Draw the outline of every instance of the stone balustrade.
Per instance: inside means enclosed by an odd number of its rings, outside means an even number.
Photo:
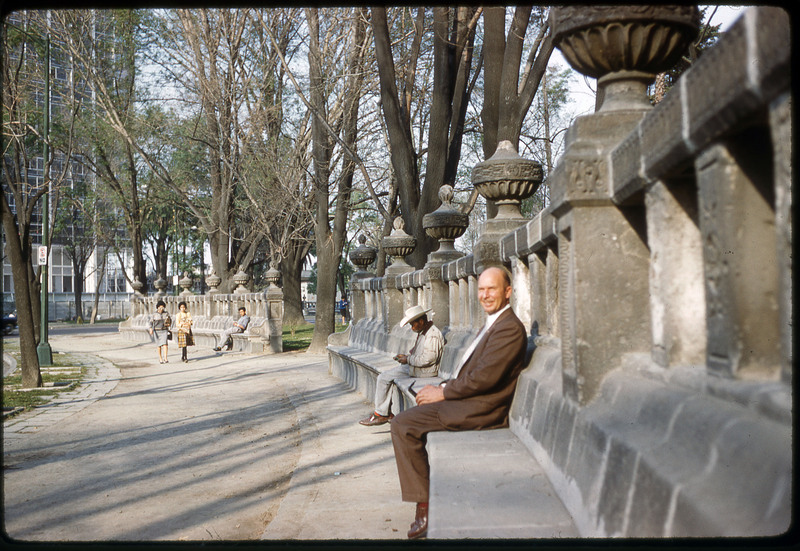
[[[256,354],[269,354],[282,352],[283,292],[276,284],[280,275],[274,266],[267,272],[268,290],[257,293],[249,292],[244,286],[247,280],[240,277],[237,281],[238,287],[235,293],[227,294],[215,292],[220,279],[213,273],[207,280],[210,284],[210,292],[204,295],[195,295],[187,290],[191,283],[184,282],[184,292],[177,296],[164,295],[163,290],[167,284],[158,284],[159,292],[146,297],[139,292],[141,285],[137,286],[137,291],[130,299],[130,318],[120,323],[119,330],[124,339],[143,342],[149,340],[149,316],[156,311],[156,305],[159,300],[165,301],[167,311],[174,318],[179,313],[179,302],[185,302],[193,320],[193,332],[197,344],[211,347],[216,345],[216,335],[238,319],[238,309],[243,306],[252,320],[243,334],[234,336],[234,349]]]
[[[412,303],[434,308],[447,342],[443,364],[445,372],[483,323],[484,315],[477,301],[477,275],[488,265],[504,265],[512,271],[512,307],[531,333],[532,359],[520,378],[512,407],[510,429],[547,475],[582,537],[777,536],[790,528],[792,496],[792,411],[791,46],[788,13],[776,7],[749,8],[715,47],[703,55],[654,109],[644,94],[655,73],[667,68],[698,26],[697,11],[689,6],[563,7],[552,10],[556,43],[575,68],[597,79],[602,100],[596,114],[579,117],[568,131],[565,153],[548,180],[552,203],[531,220],[520,220],[514,208],[506,208],[504,218],[486,221],[473,254],[456,258],[450,250],[418,271],[404,265],[380,279],[365,273],[351,284],[354,319],[346,335],[333,335],[329,347],[332,366],[342,349],[371,351],[361,366],[379,363],[410,344],[411,332],[396,323]],[[485,477],[477,462],[454,464],[462,454],[450,452],[463,436],[449,432],[428,440],[429,454],[442,445],[451,450],[433,469],[429,537],[480,537],[480,527],[458,526],[460,515],[443,515],[441,496],[453,493],[444,481],[458,479],[462,497],[471,482]],[[498,493],[531,475],[509,467],[503,480],[491,480],[482,487]],[[520,163],[514,158],[513,169],[493,166],[474,175],[482,187],[515,172]],[[483,491],[473,501],[483,507],[492,496]],[[441,468],[463,473],[462,477],[440,476]],[[533,521],[540,512],[519,506]],[[483,535],[498,535],[489,525]]]

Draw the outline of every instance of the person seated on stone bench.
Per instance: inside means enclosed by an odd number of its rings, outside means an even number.
[[[241,333],[245,331],[250,320],[250,318],[246,313],[245,307],[240,307],[238,310],[240,318],[230,327],[219,334],[219,344],[212,350],[216,351],[220,351],[223,346],[227,346],[226,350],[231,350],[233,345],[232,338],[232,334],[237,333]]]
[[[408,354],[399,354],[394,357],[401,365],[381,373],[377,376],[375,396],[375,409],[372,415],[359,421],[360,425],[375,426],[384,424],[394,417],[391,412],[391,387],[396,378],[407,377],[433,377],[437,376],[444,346],[444,339],[441,332],[427,316],[430,309],[425,310],[421,306],[417,305],[406,310],[400,325],[411,324],[411,328],[417,335],[415,343]]]
[[[478,282],[478,298],[488,317],[484,326],[463,355],[453,377],[437,386],[427,385],[418,391],[416,398],[417,406],[399,413],[391,422],[391,432],[403,500],[417,503],[415,519],[407,535],[412,539],[424,537],[427,533],[430,468],[426,448],[427,434],[432,431],[445,431],[495,429],[508,426],[509,412],[519,374],[524,368],[527,344],[526,328],[511,309],[509,302],[512,291],[510,276],[507,270],[492,266],[481,273]]]

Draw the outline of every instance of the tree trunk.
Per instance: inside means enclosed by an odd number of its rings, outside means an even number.
[[[106,257],[105,252],[102,256],[102,260],[100,270],[100,275],[96,284],[94,293],[92,313],[91,314],[90,324],[94,324],[98,315],[99,305],[100,291],[105,274],[106,270],[107,257]]]
[[[284,322],[288,324],[301,324],[305,322],[302,307],[301,281],[303,264],[310,248],[310,243],[291,249],[280,264],[283,283],[284,303]]]
[[[14,296],[20,340],[22,383],[23,388],[34,388],[43,386],[37,352],[37,344],[34,327],[35,318],[29,284],[29,266],[31,268],[30,247],[24,250],[15,221],[3,192],[0,202],[2,206],[3,229],[5,233],[6,245],[5,251],[9,258],[12,268],[12,275],[14,283]]]
[[[331,173],[332,138],[320,116],[328,112],[323,80],[322,53],[319,42],[319,15],[317,9],[307,9],[310,33],[309,48],[309,68],[310,100],[315,112],[312,124],[312,150],[317,211],[315,231],[318,259],[317,307],[314,333],[308,350],[311,354],[325,352],[329,335],[335,331],[335,306],[337,274],[345,241],[355,163],[349,159],[343,162],[339,176],[332,229],[329,222],[329,194],[328,189]],[[343,97],[345,104],[342,115],[342,142],[353,151],[357,150],[358,122],[358,110],[363,74],[363,51],[361,47],[366,32],[364,8],[360,8],[353,22],[355,33],[349,58]]]
[[[397,79],[385,8],[372,8],[372,22],[380,83],[381,103],[390,143],[391,160],[400,198],[401,213],[405,223],[405,231],[417,239],[416,249],[406,259],[413,266],[420,268],[424,265],[430,252],[436,249],[438,242],[426,234],[422,224],[422,218],[439,206],[438,191],[443,184],[454,184],[460,155],[461,142],[469,94],[468,79],[471,69],[475,8],[455,8],[435,7],[434,11],[434,68],[425,177],[421,184],[417,167],[418,159],[411,136],[411,123],[408,104],[414,93],[413,86],[416,59],[409,60],[403,100],[398,96]],[[421,11],[415,33],[422,33]],[[418,55],[418,48],[412,47],[412,56]]]

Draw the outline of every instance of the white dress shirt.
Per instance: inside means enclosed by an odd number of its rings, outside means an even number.
[[[456,379],[460,371],[470,357],[481,340],[492,325],[503,312],[510,308],[510,304],[507,304],[505,307],[494,313],[488,316],[486,321],[482,329],[464,353],[452,378]]]

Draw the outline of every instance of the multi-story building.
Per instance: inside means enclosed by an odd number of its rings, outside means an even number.
[[[94,225],[85,223],[85,211],[74,209],[61,220],[52,236],[48,265],[49,315],[51,320],[74,319],[78,315],[75,297],[76,286],[82,284],[82,317],[89,318],[94,304],[95,293],[99,293],[98,313],[101,318],[119,318],[127,316],[127,299],[132,290],[127,283],[124,272],[130,269],[130,253],[123,248],[120,254],[98,244],[92,233]],[[9,13],[3,21],[4,38],[23,37],[24,45],[4,49],[9,58],[3,61],[9,66],[19,61],[23,51],[25,56],[19,78],[24,80],[24,84],[4,82],[4,92],[13,88],[31,107],[33,124],[40,131],[45,102],[45,64],[40,43],[44,40],[47,12],[23,10]],[[73,155],[68,159],[55,147],[51,154],[50,176],[61,188],[62,206],[64,196],[80,194],[82,189],[92,190],[97,184],[96,178],[80,155]],[[68,107],[66,99],[70,90],[81,89],[81,83],[69,58],[60,51],[55,39],[51,45],[49,105],[51,118],[56,120],[63,109]],[[28,160],[18,170],[22,183],[13,183],[29,196],[46,183],[44,159],[39,141],[32,133],[23,158]],[[14,285],[4,234],[2,244],[2,276],[3,312],[14,310]],[[33,262],[38,260],[37,250],[42,244],[43,204],[41,200],[35,204],[30,230]],[[5,174],[2,187],[12,211],[16,214],[18,207]],[[81,283],[74,267],[74,258],[85,264]],[[81,92],[85,101],[91,101],[91,92],[84,86]],[[98,30],[95,39],[112,40],[111,36]],[[5,123],[11,120],[4,105],[4,134],[9,131]],[[55,200],[50,200],[50,224],[57,214],[53,212]],[[7,158],[5,169],[18,160]],[[4,93],[4,102],[10,101],[11,93]]]

